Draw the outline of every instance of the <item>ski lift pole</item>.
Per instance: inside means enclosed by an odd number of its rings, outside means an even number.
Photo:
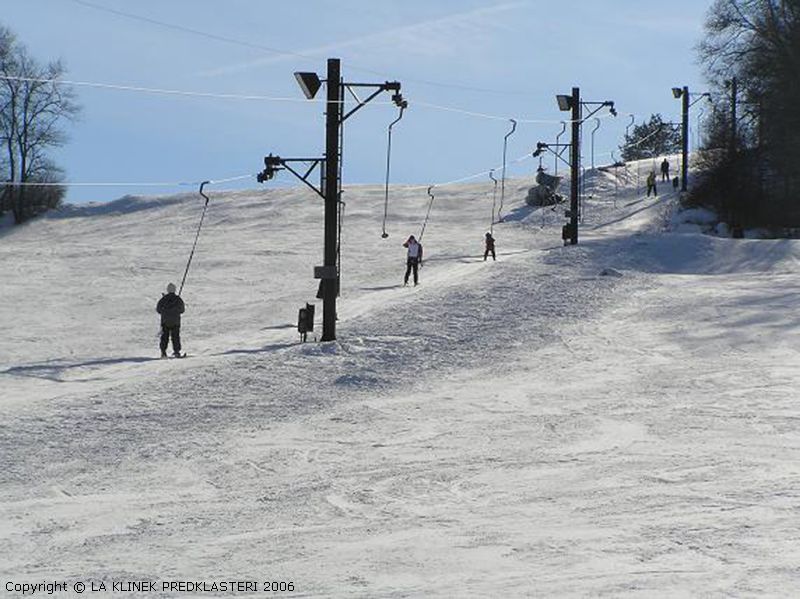
[[[595,135],[596,131],[600,128],[601,122],[599,118],[595,117],[594,119],[596,123],[594,128],[591,133],[591,168],[593,169],[595,168],[594,157],[595,139]]]
[[[429,217],[434,199],[434,195],[431,191],[434,185],[430,185],[427,190],[427,193],[430,198],[430,200],[427,211],[420,234],[418,240],[421,243]]]
[[[635,121],[635,114],[629,114],[630,120],[631,118],[630,124],[626,125],[625,136],[625,150],[630,145],[629,136],[629,129],[634,125]],[[626,175],[628,172],[628,166],[626,161],[625,167],[626,169]],[[622,158],[625,159],[625,155],[623,152]],[[637,187],[638,185],[638,179],[637,181]]]
[[[696,119],[696,123],[694,139],[694,147],[696,151],[700,145],[701,139],[700,130],[701,120],[706,110],[700,105]]]
[[[490,178],[494,183],[493,192],[493,203],[490,222],[490,232],[493,236],[493,228],[495,213],[496,200],[497,190],[497,186],[498,182],[493,173],[495,169],[491,169],[488,174]]]
[[[630,127],[634,125],[635,121],[635,116],[636,115],[632,114],[627,115],[631,118],[631,122],[626,125],[626,130],[625,134],[626,140],[625,139],[627,145],[628,141],[629,131]]]
[[[501,195],[500,206],[498,210],[498,222],[502,222],[502,218],[501,214],[504,202],[504,191],[506,175],[506,165],[507,145],[508,139],[515,131],[518,122],[514,119],[509,119],[512,124],[512,129],[504,136],[503,153],[502,180],[501,178]]]
[[[390,163],[392,139],[392,129],[394,125],[402,119],[405,107],[401,103],[399,115],[388,127],[388,136],[387,151],[386,168],[385,191],[385,197],[384,214],[382,230],[382,238],[388,238],[388,234],[386,231],[386,224],[388,216],[389,185],[390,175]]]
[[[183,276],[178,294],[180,296],[184,287],[185,281],[191,264],[205,216],[210,198],[203,192],[204,186],[211,182],[207,180],[202,182],[199,189],[199,194],[205,199],[205,203],[193,245]]]
[[[561,121],[562,129],[556,136],[556,147],[560,146],[560,137],[565,133],[567,124],[565,121]],[[558,168],[559,156],[556,154],[554,154],[554,176],[558,176]]]

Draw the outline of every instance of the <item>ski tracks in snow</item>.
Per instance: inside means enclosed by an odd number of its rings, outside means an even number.
[[[262,322],[257,291],[246,287],[233,306],[231,319],[197,341],[197,356],[175,363],[107,363],[73,368],[31,360],[4,374],[40,399],[14,402],[2,431],[4,528],[3,573],[36,573],[44,563],[58,575],[154,577],[257,576],[266,571],[293,581],[305,596],[608,595],[757,594],[790,591],[797,586],[798,437],[796,408],[798,327],[792,298],[800,291],[783,260],[792,248],[738,245],[697,236],[659,235],[661,209],[651,199],[624,208],[637,195],[623,188],[617,205],[601,193],[584,207],[587,234],[578,247],[560,248],[557,223],[541,229],[538,213],[498,227],[499,261],[491,264],[475,258],[473,223],[485,210],[466,201],[468,188],[441,204],[459,217],[431,226],[420,288],[401,288],[402,260],[383,265],[398,249],[365,241],[360,265],[346,269],[337,343],[295,345],[283,329],[239,326],[240,321]],[[269,234],[291,248],[271,296],[276,304],[301,289],[292,275],[313,254],[277,226]],[[235,255],[223,255],[200,289],[243,280]],[[232,212],[219,217],[241,235],[261,229]],[[227,315],[216,311],[197,318],[206,323]],[[604,268],[615,268],[623,277],[598,276]],[[733,276],[746,263],[748,277]],[[89,371],[101,380],[78,380]],[[260,246],[252,238],[248,258]]]

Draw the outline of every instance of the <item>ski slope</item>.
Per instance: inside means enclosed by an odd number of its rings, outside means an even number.
[[[704,235],[696,225],[680,224],[671,188],[650,199],[637,186],[634,171],[590,171],[579,246],[562,247],[561,210],[531,209],[523,201],[533,178],[507,181],[504,222],[494,225],[499,260],[483,262],[482,238],[490,223],[492,187],[483,183],[439,188],[423,238],[426,259],[419,287],[402,287],[405,237],[419,234],[429,198],[425,186],[393,188],[387,239],[381,239],[382,186],[347,187],[337,342],[300,344],[294,327],[298,308],[310,300],[322,317],[312,267],[322,262],[322,202],[302,189],[214,192],[183,295],[187,308],[181,333],[189,360],[158,360],[156,302],[169,280],[179,284],[203,205],[198,195],[124,199],[107,204],[73,207],[1,234],[0,441],[0,580],[12,583],[118,581],[293,581],[295,597],[613,596],[617,597],[792,596],[800,585],[800,449],[798,280],[800,241],[732,239]],[[217,596],[212,593],[109,593],[94,596]],[[218,595],[264,597],[262,590]]]

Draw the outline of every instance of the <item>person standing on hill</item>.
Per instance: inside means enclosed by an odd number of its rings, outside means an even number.
[[[490,232],[486,232],[485,237],[485,244],[484,261],[486,261],[489,254],[491,253],[493,260],[496,260],[495,245],[495,240]]]
[[[660,169],[661,169],[662,181],[669,181],[670,165],[668,160],[666,158],[662,161]]]
[[[403,247],[407,248],[407,267],[404,279],[404,285],[407,285],[409,280],[410,275],[413,271],[414,286],[418,285],[418,268],[422,266],[423,249],[421,245],[412,234],[404,244],[403,242]]]
[[[176,289],[174,283],[169,283],[167,287],[167,291],[157,303],[156,310],[161,316],[161,332],[160,343],[161,357],[166,359],[167,355],[166,351],[171,337],[174,358],[175,357],[184,357],[181,353],[180,327],[181,323],[181,315],[185,310],[185,305],[182,299],[175,293]]]
[[[646,195],[649,197],[652,190],[653,195],[657,197],[656,179],[656,175],[655,170],[651,170],[648,176],[646,181],[647,187],[647,191]]]

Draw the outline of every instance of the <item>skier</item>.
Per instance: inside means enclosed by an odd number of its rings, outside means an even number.
[[[668,160],[666,158],[662,161],[660,169],[661,169],[662,181],[669,181],[670,179],[669,175],[670,167]]]
[[[407,267],[404,279],[404,286],[408,284],[409,276],[413,270],[414,286],[418,285],[418,267],[422,268],[423,247],[412,234],[402,246],[407,248]]]
[[[485,244],[484,261],[486,261],[489,254],[491,253],[493,260],[496,260],[495,245],[495,240],[490,232],[486,232],[485,237]]]
[[[185,306],[183,300],[175,292],[177,287],[172,283],[167,284],[167,291],[157,303],[156,310],[161,316],[161,332],[160,343],[161,357],[166,359],[167,355],[166,350],[171,337],[173,351],[173,356],[178,358],[182,357],[180,335],[181,314],[185,312]]]
[[[656,179],[656,175],[655,170],[651,170],[648,176],[646,181],[647,185],[647,196],[649,197],[652,191],[654,196],[657,196]]]

